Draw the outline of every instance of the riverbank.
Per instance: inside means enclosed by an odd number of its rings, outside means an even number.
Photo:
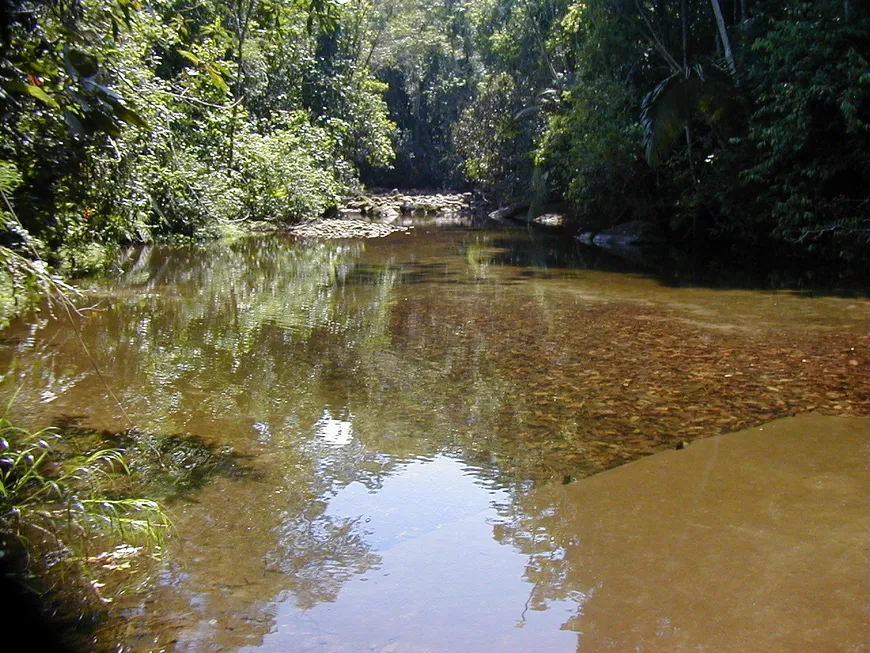
[[[706,241],[678,242],[648,222],[636,221],[597,231],[589,231],[569,220],[567,215],[554,207],[530,219],[528,204],[518,203],[495,207],[479,195],[468,193],[442,193],[392,190],[345,199],[340,206],[317,220],[290,226],[269,222],[250,222],[233,228],[233,234],[285,232],[307,239],[335,239],[378,238],[417,227],[473,227],[500,225],[508,229],[531,229],[575,245],[581,257],[594,267],[603,259],[623,262],[622,268],[655,275],[667,283],[682,283],[719,286],[724,278],[741,286],[843,293],[858,296],[866,295],[868,272],[860,263],[843,258],[823,259],[801,256],[778,243],[768,242],[731,250],[732,244]]]
[[[473,216],[483,214],[483,203],[471,193],[436,193],[410,190],[406,191],[393,190],[389,192],[377,192],[346,199],[336,208],[328,212],[322,219],[293,225],[286,229],[291,235],[312,239],[375,238],[383,237],[393,233],[407,231],[422,221],[441,226],[448,224],[468,223]]]

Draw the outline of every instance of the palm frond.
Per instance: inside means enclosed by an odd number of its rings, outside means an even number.
[[[694,75],[687,76],[682,72],[677,72],[661,82],[642,100],[641,121],[644,133],[645,156],[650,165],[655,166],[664,160],[676,142],[697,106],[698,80]]]
[[[731,76],[726,72],[714,67],[705,69],[699,65],[675,73],[662,81],[643,98],[641,114],[646,158],[651,166],[658,165],[667,157],[685,127],[696,113],[700,112],[712,123],[718,122],[728,113],[735,87]]]

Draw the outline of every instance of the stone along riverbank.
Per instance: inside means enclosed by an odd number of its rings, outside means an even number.
[[[406,231],[422,221],[437,224],[466,222],[476,213],[481,213],[481,207],[471,193],[455,194],[427,193],[412,192],[404,193],[395,190],[389,193],[375,194],[348,199],[332,214],[321,220],[293,226],[289,230],[291,234],[304,238],[321,239],[364,238],[380,238],[396,232]]]

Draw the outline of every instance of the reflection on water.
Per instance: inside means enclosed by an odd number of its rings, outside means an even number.
[[[784,292],[675,288],[643,275],[592,270],[588,251],[524,232],[419,229],[376,241],[301,243],[275,235],[193,248],[152,248],[134,252],[117,278],[87,285],[88,309],[73,328],[61,319],[11,330],[0,352],[3,393],[21,388],[13,408],[25,424],[70,421],[116,432],[131,426],[163,435],[192,435],[235,450],[256,473],[218,479],[173,507],[178,529],[161,581],[148,596],[129,596],[122,608],[132,619],[118,636],[127,650],[208,651],[263,646],[272,650],[397,651],[570,650],[578,644],[571,629],[596,589],[567,582],[582,563],[568,554],[574,545],[552,527],[554,502],[535,492],[536,486],[571,481],[676,445],[809,409],[857,415],[866,408],[867,303],[864,299]]]
[[[547,612],[528,611],[529,585],[524,580],[526,557],[517,550],[499,545],[492,537],[492,524],[500,520],[496,505],[509,500],[508,493],[475,480],[468,468],[454,458],[438,456],[430,460],[413,461],[403,466],[374,493],[360,483],[351,483],[331,499],[327,515],[338,521],[354,520],[368,545],[378,554],[379,562],[347,583],[335,601],[300,607],[298,596],[291,595],[277,605],[274,627],[261,646],[267,651],[357,651],[361,650],[442,651],[573,651],[576,637],[559,626],[577,610],[576,596],[565,597]]]

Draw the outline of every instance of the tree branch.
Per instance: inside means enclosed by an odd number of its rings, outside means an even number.
[[[655,47],[671,68],[676,72],[682,71],[683,69],[674,57],[669,53],[667,49],[659,38],[640,4],[639,0],[635,0],[635,5],[649,32],[647,35],[652,41]]]

